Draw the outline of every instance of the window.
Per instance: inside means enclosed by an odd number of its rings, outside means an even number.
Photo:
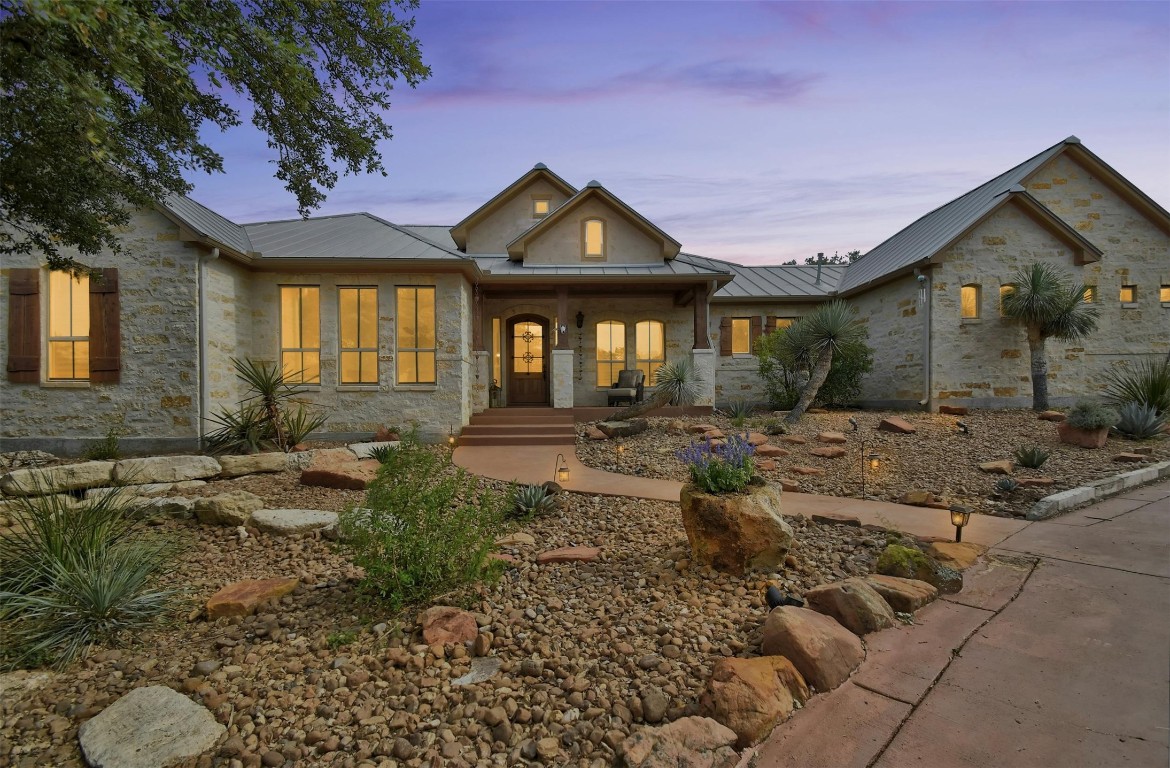
[[[1086,286],[1084,290],[1083,297],[1084,303],[1097,303],[1097,286]]]
[[[999,292],[999,312],[1000,316],[1005,316],[1006,314],[1004,307],[1004,299],[1014,291],[1013,287],[1009,284],[1000,285]]]
[[[541,218],[547,215],[550,211],[550,200],[546,199],[534,198],[532,202],[533,206],[532,213],[533,218]]]
[[[747,354],[751,354],[751,318],[732,318],[731,324],[732,332],[732,355]]]
[[[399,384],[436,384],[436,342],[435,287],[397,287],[397,379]]]
[[[772,317],[772,324],[771,331],[787,329],[793,325],[797,318],[789,317]]]
[[[625,368],[626,351],[625,346],[625,323],[614,321],[604,321],[598,323],[596,328],[597,336],[596,353],[597,375],[597,386],[609,388],[617,380],[619,371]]]
[[[976,284],[970,284],[961,286],[961,319],[976,319],[980,317],[980,286]]]
[[[1160,302],[1164,304],[1170,303],[1170,285],[1166,284],[1160,285]]]
[[[604,258],[606,254],[605,233],[605,222],[598,219],[589,219],[584,222],[584,256],[592,258]]]
[[[646,386],[652,386],[657,370],[665,361],[665,343],[664,322],[650,320],[638,322],[636,326],[636,358],[635,367],[643,372]]]
[[[1137,302],[1137,287],[1133,285],[1122,285],[1120,291],[1120,301],[1124,304],[1131,304]]]
[[[287,286],[281,286],[281,357],[283,372],[290,382],[306,384],[320,384],[320,290],[318,286]]]
[[[497,386],[502,386],[503,381],[501,368],[502,364],[502,347],[503,343],[501,333],[501,318],[496,317],[492,319],[492,377],[493,383]]]
[[[543,335],[544,329],[540,323],[531,321],[520,321],[513,324],[512,355],[512,372],[523,374],[542,374],[544,370],[545,339]]]
[[[90,288],[88,276],[73,277],[69,272],[49,271],[49,294],[48,379],[53,380],[89,380],[90,335]]]
[[[339,319],[340,339],[339,350],[340,384],[378,384],[378,336],[377,332],[378,314],[377,288],[373,287],[354,287],[350,288],[339,288]]]

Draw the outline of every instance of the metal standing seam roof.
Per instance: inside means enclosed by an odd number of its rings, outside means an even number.
[[[447,226],[433,225],[396,225],[401,229],[408,231],[441,247],[450,250],[458,250],[458,247],[450,233],[451,227]]]
[[[839,292],[845,293],[867,285],[889,274],[931,258],[1003,201],[1013,186],[1018,185],[1041,166],[1062,152],[1067,145],[1081,143],[1074,135],[1066,139],[967,193],[928,213],[866,253],[863,257],[848,267],[839,287]]]
[[[680,252],[676,260],[683,260],[711,268],[721,268],[731,272],[735,278],[719,289],[714,296],[714,300],[803,298],[816,299],[828,297],[834,294],[842,277],[846,272],[846,265],[776,265],[762,266],[744,265]]]
[[[244,228],[254,247],[265,258],[312,259],[378,259],[409,260],[414,259],[464,261],[466,256],[442,247],[419,235],[367,213],[358,213],[314,218],[244,224]]]
[[[506,254],[496,255],[475,254],[471,257],[487,277],[524,277],[539,278],[571,276],[588,277],[698,277],[720,278],[732,274],[729,269],[688,262],[677,259],[654,264],[631,264],[533,265],[511,260]]]
[[[247,254],[254,250],[244,228],[188,197],[181,195],[173,194],[168,196],[161,202],[164,208],[198,234],[237,251],[242,254]]]

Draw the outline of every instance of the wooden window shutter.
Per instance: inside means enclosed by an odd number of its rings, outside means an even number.
[[[101,279],[91,277],[90,284],[90,382],[95,383],[119,383],[120,377],[121,359],[119,280],[117,268],[101,269]]]
[[[38,383],[40,375],[40,359],[41,347],[39,285],[40,270],[36,268],[10,269],[9,286],[8,330],[8,356],[7,363],[8,381],[15,383]]]
[[[732,317],[723,317],[720,321],[720,336],[719,347],[721,356],[732,356],[733,352],[732,321]]]
[[[766,321],[765,328],[765,332],[770,333],[776,329],[777,320],[779,319],[778,316],[767,316]]]
[[[764,333],[764,316],[752,316],[750,326],[751,330],[750,337],[753,353],[754,354],[755,341]]]

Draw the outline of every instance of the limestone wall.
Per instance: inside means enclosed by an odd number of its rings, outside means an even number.
[[[525,264],[573,264],[601,262],[615,264],[661,264],[663,259],[661,242],[649,236],[602,200],[590,198],[567,213],[564,218],[552,223],[550,227],[528,243],[525,259]],[[583,222],[595,218],[605,221],[605,258],[583,258]]]
[[[222,257],[205,263],[205,319],[207,381],[205,385],[208,397],[208,415],[223,405],[233,407],[243,397],[244,392],[231,362],[231,358],[245,358],[252,355],[252,273],[233,261]],[[212,426],[205,424],[206,431]]]
[[[532,216],[532,198],[546,198],[550,200],[550,210],[554,210],[567,200],[567,196],[545,179],[537,179],[501,205],[489,215],[468,230],[466,252],[470,254],[505,254],[507,243],[540,221]]]
[[[926,317],[922,285],[914,275],[906,275],[848,299],[849,304],[857,310],[858,319],[867,326],[868,342],[874,354],[874,365],[862,382],[861,403],[875,407],[916,408],[925,395],[924,372],[924,332]]]

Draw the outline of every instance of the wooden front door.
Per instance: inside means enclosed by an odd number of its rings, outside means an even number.
[[[549,320],[532,314],[511,318],[507,323],[508,339],[508,381],[507,402],[508,406],[526,406],[547,405],[549,401]]]

